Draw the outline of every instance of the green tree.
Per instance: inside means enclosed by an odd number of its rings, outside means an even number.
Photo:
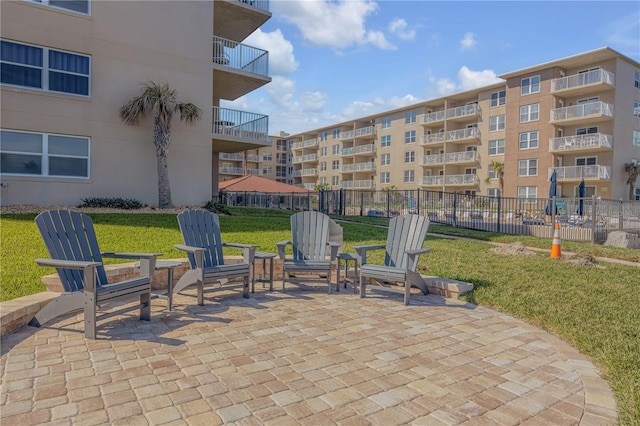
[[[640,175],[640,162],[635,162],[631,163],[626,163],[624,167],[628,175],[627,183],[629,186],[629,200],[634,200],[635,184],[637,179]]]
[[[329,190],[331,189],[331,186],[329,184],[325,183],[319,183],[314,186],[313,190],[317,192]]]
[[[504,187],[504,163],[494,160],[489,163],[489,167],[491,171],[492,171],[496,174],[498,181],[500,193],[501,197],[503,195]],[[490,183],[492,178],[488,177],[485,180],[486,183]]]
[[[180,119],[191,125],[202,117],[202,110],[192,103],[181,103],[176,100],[175,90],[171,89],[167,83],[159,84],[152,82],[143,83],[142,93],[130,99],[120,110],[120,117],[127,125],[136,125],[147,113],[151,113],[153,118],[153,142],[156,148],[158,189],[158,208],[169,208],[172,204],[168,167],[168,158],[171,130],[171,125],[174,114],[179,113]]]

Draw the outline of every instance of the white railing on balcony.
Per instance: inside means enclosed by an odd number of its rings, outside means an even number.
[[[213,110],[213,121],[212,132],[216,135],[221,135],[269,143],[268,132],[268,116],[260,114],[218,107],[214,105]]]
[[[348,131],[340,132],[338,135],[338,139],[346,139],[353,138],[355,133],[354,130],[352,130]]]
[[[243,168],[233,167],[221,167],[219,171],[220,174],[226,174],[241,175],[245,174]]]
[[[340,186],[343,188],[372,188],[374,185],[372,180],[349,180],[347,181],[342,181]]]
[[[247,168],[247,173],[250,175],[260,175],[262,174],[260,169],[249,168],[248,170]]]
[[[268,12],[269,10],[269,0],[238,0],[239,2],[252,7]]]
[[[344,172],[351,172],[354,170],[355,164],[343,164],[341,167],[341,171]]]
[[[318,156],[316,153],[312,153],[314,154],[307,154],[302,156],[302,161],[313,161],[317,160]]]
[[[423,176],[422,179],[422,185],[427,186],[443,186],[444,176],[436,175],[438,176]]]
[[[444,162],[444,154],[437,154],[433,155],[426,155],[422,157],[421,165],[434,165],[443,164]]]
[[[549,146],[551,151],[575,150],[590,148],[612,148],[612,135],[610,135],[599,133],[592,133],[594,134],[577,135],[555,138],[551,138],[549,141]]]
[[[551,81],[551,92],[560,91],[580,87],[596,84],[606,84],[611,86],[615,86],[615,73],[602,69],[598,69],[591,71],[563,77]]]
[[[349,155],[353,155],[354,151],[354,149],[353,147],[350,147],[346,148],[342,148],[340,152],[340,155],[343,156]]]
[[[239,153],[220,153],[219,158],[223,160],[243,161],[245,159],[244,158],[243,154]]]
[[[264,76],[268,76],[268,64],[269,52],[265,50],[239,43],[238,42],[215,36],[213,38],[213,62],[222,65],[232,68]]]
[[[355,130],[355,134],[354,135],[355,137],[366,136],[371,135],[375,133],[375,126],[366,126],[368,127],[359,128]]]
[[[357,154],[368,153],[373,153],[375,149],[375,145],[373,144],[369,144],[365,145],[356,146],[353,153]]]
[[[309,169],[303,169],[301,175],[304,176],[316,176],[318,173],[316,168],[311,168]]]
[[[446,163],[450,163],[473,162],[478,161],[479,156],[477,151],[464,151],[462,152],[455,152],[446,154]]]
[[[461,174],[459,175],[449,175],[445,177],[445,185],[475,185],[478,183],[478,179],[477,175],[473,174]]]
[[[259,162],[261,161],[261,157],[260,155],[248,154],[247,157],[247,161],[254,162]]]
[[[292,158],[292,163],[296,164],[299,163],[303,162],[303,156],[295,156],[293,157]]]
[[[363,171],[367,171],[372,170],[376,167],[375,166],[373,162],[359,162],[361,163],[347,164],[346,164],[342,166],[342,170],[343,172],[347,172],[356,171],[354,172]]]
[[[314,190],[316,184],[312,183],[306,183],[302,185],[302,187],[308,190]]]
[[[611,167],[602,165],[586,165],[584,166],[573,166],[549,168],[548,173],[549,179],[554,169],[558,180],[571,180],[592,179],[611,180]]]
[[[294,170],[291,175],[293,177],[301,177],[302,175],[302,170]],[[286,174],[284,174],[283,177],[286,177]],[[278,176],[280,176],[279,174]]]
[[[480,110],[480,106],[476,103],[466,105],[462,106],[448,109],[446,111],[446,118],[449,119],[479,114]]]
[[[438,133],[428,134],[423,136],[421,140],[421,144],[426,145],[439,143],[443,143],[445,139],[445,134],[444,132],[440,132]]]
[[[579,118],[585,118],[595,116],[602,116],[613,117],[613,113],[614,105],[600,101],[596,102],[583,103],[578,105],[561,108],[553,109],[550,112],[550,119],[552,122],[568,120]]]
[[[474,128],[469,128],[456,130],[446,131],[446,141],[450,141],[480,138],[480,133],[477,128],[473,127]]]
[[[318,142],[316,138],[312,139],[308,139],[303,141],[293,143],[291,147],[291,149],[300,149],[308,147],[317,146]]]
[[[446,114],[445,110],[442,110],[438,111],[425,114],[421,117],[421,124],[431,123],[434,122],[441,121],[445,119],[445,114]]]

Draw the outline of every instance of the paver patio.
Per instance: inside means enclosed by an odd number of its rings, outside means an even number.
[[[611,390],[590,361],[561,340],[523,322],[493,310],[435,296],[413,296],[409,306],[403,306],[400,296],[376,295],[362,299],[348,291],[326,295],[326,286],[303,289],[288,285],[287,292],[259,290],[250,299],[242,299],[239,286],[205,292],[205,307],[195,306],[195,289],[175,298],[174,312],[167,312],[165,301],[154,299],[152,322],[139,321],[135,312],[98,322],[98,340],[85,340],[82,330],[82,315],[66,316],[39,329],[27,327],[2,339],[0,422],[7,425],[50,424],[267,424],[348,425],[373,424],[576,425],[616,424],[617,410]]]

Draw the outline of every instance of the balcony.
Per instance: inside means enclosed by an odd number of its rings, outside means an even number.
[[[458,175],[449,175],[445,177],[445,185],[450,186],[476,186],[478,183],[478,179],[477,175],[473,174],[462,174]]]
[[[361,163],[347,164],[343,165],[341,169],[342,172],[354,172],[367,171],[374,170],[375,166],[373,162],[359,162]]]
[[[347,181],[342,181],[340,186],[343,188],[364,189],[368,189],[373,188],[374,185],[372,180],[349,180]]]
[[[213,123],[212,127],[213,139],[213,151],[231,153],[269,146],[272,146],[268,136],[268,116],[249,112],[217,107],[213,106]]]
[[[375,145],[373,144],[366,144],[368,145],[364,145],[356,146],[354,149],[354,154],[366,154],[373,153],[375,150]]]
[[[223,160],[244,161],[244,155],[241,153],[220,153],[219,158],[221,160]]]
[[[428,134],[423,136],[421,140],[421,145],[435,145],[444,143],[445,139],[445,134],[444,132],[440,132],[438,133]]]
[[[584,95],[606,89],[615,87],[615,73],[602,69],[598,69],[587,72],[581,73],[552,80],[550,90],[552,94],[556,94],[561,93],[573,96]]]
[[[477,128],[473,127],[472,128],[468,128],[456,130],[446,131],[446,140],[451,142],[456,141],[463,141],[476,140],[480,138],[480,132]]]
[[[262,157],[259,155],[248,154],[247,157],[247,161],[250,162],[260,162]]]
[[[262,174],[260,169],[249,168],[248,170],[247,168],[247,173],[250,175],[260,175]]]
[[[433,155],[426,155],[422,157],[421,161],[421,165],[428,166],[436,165],[440,165],[444,164],[444,154],[437,154]]]
[[[444,181],[444,176],[439,175],[437,176],[424,176],[423,175],[421,184],[424,186],[442,186]]]
[[[554,169],[556,172],[557,181],[579,181],[583,179],[588,180],[611,180],[611,166],[595,165],[587,165],[583,166],[579,166],[557,167],[548,169],[548,177],[550,178]]]
[[[606,150],[612,149],[612,135],[610,135],[599,133],[594,133],[592,134],[578,135],[555,138],[551,138],[549,141],[550,152],[564,152],[568,151],[573,152],[587,151]]]
[[[444,120],[445,118],[445,114],[446,114],[445,110],[441,110],[439,111],[433,112],[422,115],[420,119],[420,124],[430,124],[439,122]]]
[[[269,52],[264,50],[219,37],[213,37],[213,68],[214,72],[213,85],[213,92],[216,99],[223,99],[234,100],[272,81],[268,74],[268,64]]]
[[[316,185],[317,184],[311,183],[306,183],[301,185],[302,187],[310,191],[313,191]]]
[[[243,168],[235,167],[223,167],[219,169],[219,174],[236,175],[244,175],[244,171]]]
[[[477,151],[465,151],[461,152],[446,153],[446,163],[476,163],[479,159],[479,155]]]
[[[318,160],[317,159],[317,154],[313,153],[315,154],[309,154],[300,156],[296,156],[292,158],[292,163],[297,164],[305,162],[314,161]]]
[[[238,41],[243,40],[268,20],[271,16],[269,9],[269,0],[217,0],[213,2],[214,8],[213,18],[214,22],[213,26],[216,35]]]
[[[302,169],[301,172],[301,176],[317,176],[318,174],[318,172],[316,168],[311,168],[307,169]]]
[[[369,136],[375,134],[375,126],[368,126],[366,127],[340,133],[337,139],[350,139]]]
[[[550,112],[550,122],[554,124],[578,124],[586,122],[592,123],[593,122],[604,121],[613,119],[613,113],[614,105],[599,101],[595,102],[583,103],[575,106],[553,109]]]
[[[292,151],[294,149],[301,149],[309,147],[317,146],[318,142],[316,138],[312,139],[310,139],[299,142],[293,143],[291,147]]]
[[[343,156],[348,156],[353,155],[354,151],[354,148],[352,147],[348,147],[350,148],[342,148],[340,152],[340,155]]]
[[[480,112],[480,106],[476,103],[466,105],[462,106],[448,109],[446,111],[446,116],[447,120],[456,120],[471,117],[477,116]]]

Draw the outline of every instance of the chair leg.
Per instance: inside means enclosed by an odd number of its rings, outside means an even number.
[[[84,293],[81,291],[70,293],[64,293],[54,299],[42,308],[29,323],[29,326],[39,327],[52,319],[64,314],[74,311],[83,309],[85,305]]]
[[[243,278],[243,298],[249,298],[249,282],[250,280],[249,275],[244,275]]]
[[[404,287],[404,303],[405,305],[409,305],[410,295],[411,285],[409,282],[405,282]]]
[[[140,312],[140,320],[149,321],[151,320],[151,309],[150,296],[150,292],[139,295],[141,296],[140,297],[140,305],[141,303]]]
[[[95,294],[91,292],[85,291],[84,294],[85,307],[84,308],[84,319],[85,337],[89,339],[96,339],[96,305]]]
[[[198,280],[196,284],[197,286],[197,293],[198,305],[203,306],[204,304],[204,295],[203,282],[202,280]]]
[[[285,288],[285,284],[286,280],[287,272],[283,270],[282,281],[282,289],[283,293],[286,292]]]
[[[360,278],[360,298],[364,298],[365,296],[366,287],[368,278],[361,275]]]
[[[328,293],[330,294],[332,293],[331,282],[331,271],[330,269],[327,275]]]

